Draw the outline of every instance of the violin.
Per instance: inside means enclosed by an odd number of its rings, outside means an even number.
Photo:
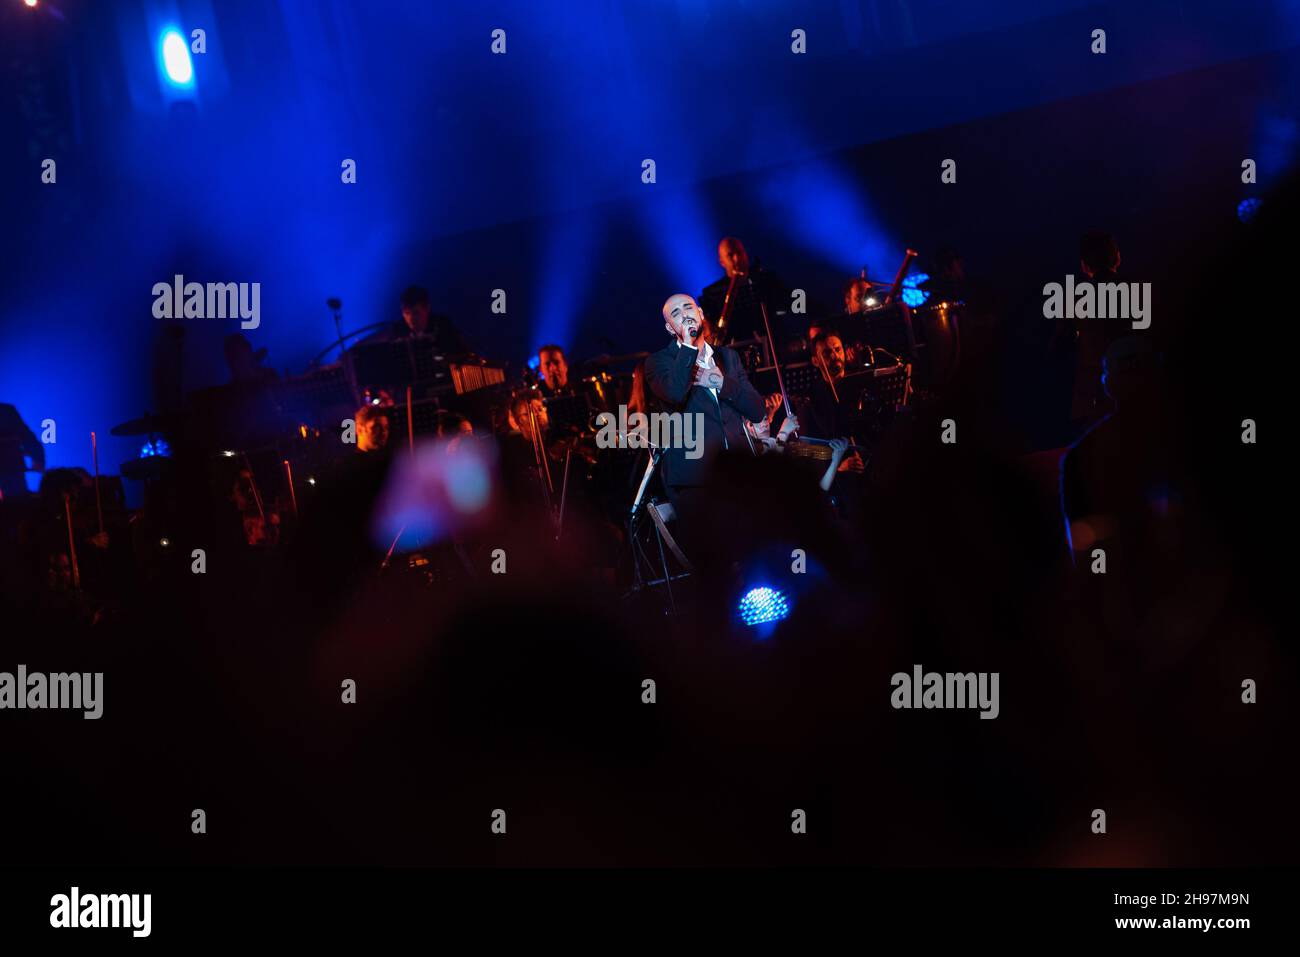
[[[785,442],[784,446],[786,454],[805,460],[821,462],[828,462],[832,459],[834,452],[829,440],[797,436]]]

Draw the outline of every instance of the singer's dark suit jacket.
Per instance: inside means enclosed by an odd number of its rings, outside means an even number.
[[[702,413],[704,425],[703,455],[696,459],[686,458],[686,448],[669,448],[660,462],[665,483],[670,486],[687,486],[701,484],[712,458],[724,448],[749,449],[749,443],[744,431],[743,418],[756,423],[765,417],[764,400],[748,380],[738,354],[730,348],[713,348],[714,360],[724,376],[724,381],[716,400],[709,389],[693,385],[699,350],[674,343],[646,358],[645,371],[646,386],[670,412]]]

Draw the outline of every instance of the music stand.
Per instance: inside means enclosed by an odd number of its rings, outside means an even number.
[[[436,434],[439,409],[438,399],[416,399],[412,401],[413,411],[408,409],[407,404],[394,405],[390,411],[390,434],[404,436],[408,434],[408,416],[413,414],[414,434],[424,436]]]
[[[586,433],[591,423],[592,411],[588,398],[584,393],[562,392],[542,399],[546,409],[549,426],[553,431],[570,430],[579,433]]]
[[[864,391],[882,406],[897,409],[907,405],[912,367],[909,363],[874,369],[864,377],[866,382]]]
[[[675,514],[670,504],[658,502],[655,498],[645,501],[645,494],[665,450],[652,446],[646,467],[627,519],[628,542],[632,550],[634,585],[624,596],[625,599],[648,589],[664,586],[668,596],[668,606],[665,610],[665,615],[674,616],[678,613],[671,582],[689,578],[695,570],[667,527],[667,522],[674,520]],[[640,521],[643,516],[650,517],[659,557],[659,568],[655,570],[653,560],[645,554],[639,536],[643,526]],[[670,551],[684,570],[676,574],[671,571],[667,558]],[[662,577],[646,580],[661,570]]]
[[[787,394],[794,396],[805,397],[811,394],[816,383],[822,379],[820,370],[812,363],[802,362],[782,365]],[[756,388],[764,395],[778,391],[774,368],[767,367],[755,371],[751,377]]]

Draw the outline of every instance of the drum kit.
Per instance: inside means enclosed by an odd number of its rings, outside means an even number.
[[[120,470],[122,477],[144,482],[159,480],[163,478],[170,463],[167,444],[162,436],[170,424],[164,417],[147,413],[141,417],[118,424],[110,429],[110,434],[119,437],[146,437],[146,443],[142,448],[142,455],[138,458],[122,463]]]
[[[149,412],[111,428],[111,435],[142,439],[140,456],[122,463],[119,474],[148,488],[178,477],[170,446],[175,443],[197,458],[186,467],[191,478],[206,470],[212,492],[232,497],[246,514],[254,513],[269,528],[272,513],[295,514],[301,497],[316,483],[316,477],[345,455],[348,447],[339,441],[344,424],[363,404],[383,406],[392,421],[393,436],[433,434],[444,410],[472,410],[497,398],[505,379],[504,367],[475,359],[454,361],[437,353],[432,339],[423,335],[347,346],[347,341],[373,328],[369,327],[339,337],[321,352],[303,375],[281,380],[270,373],[263,379],[203,389],[188,394],[184,412],[166,415]],[[336,348],[340,350],[337,360],[324,366],[319,361]]]

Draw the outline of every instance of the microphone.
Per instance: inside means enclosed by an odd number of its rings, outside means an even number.
[[[327,308],[336,312],[341,310],[341,300],[338,298],[329,298],[327,301]]]

